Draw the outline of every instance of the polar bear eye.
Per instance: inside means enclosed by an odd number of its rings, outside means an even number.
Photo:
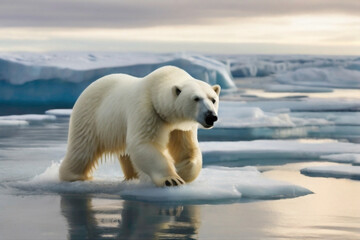
[[[195,97],[194,100],[196,102],[200,101],[200,98],[199,97]]]
[[[216,102],[216,101],[213,97],[211,100],[213,104]]]

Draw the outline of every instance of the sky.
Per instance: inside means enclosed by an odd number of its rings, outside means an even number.
[[[33,51],[37,52],[54,51],[107,51],[130,52],[175,52],[184,51],[226,54],[318,54],[341,55],[360,55],[360,0],[354,0],[211,0],[60,0],[0,0],[0,51]]]

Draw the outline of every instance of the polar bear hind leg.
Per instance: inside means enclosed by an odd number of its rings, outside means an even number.
[[[120,154],[119,159],[121,166],[123,172],[125,177],[125,180],[137,179],[138,177],[138,175],[133,166],[131,162],[130,157],[129,155],[121,155]]]
[[[75,152],[82,152],[78,154],[74,154],[74,150],[68,152],[61,164],[59,174],[60,180],[65,181],[91,180],[91,175],[92,171],[97,163],[99,158],[102,155],[92,151],[88,148],[89,149],[79,150]],[[88,152],[88,154],[85,153]]]
[[[87,180],[91,179],[92,170],[95,168],[99,159],[103,154],[104,150],[100,148],[98,142],[91,132],[87,131],[80,131],[83,129],[79,128],[74,131],[70,130],[70,135],[68,143],[68,147],[66,155],[60,166],[59,175],[60,180],[65,181],[70,181]]]
[[[202,157],[201,152],[198,146],[196,131],[187,131],[175,130],[171,132],[168,146],[168,150],[175,162],[176,170],[179,176],[187,182],[190,182],[196,179],[200,172],[202,167]]]

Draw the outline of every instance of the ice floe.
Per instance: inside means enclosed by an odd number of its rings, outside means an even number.
[[[35,114],[26,114],[22,115],[16,115],[0,116],[0,120],[6,120],[11,121],[15,120],[16,121],[20,120],[25,121],[40,121],[55,120],[56,118],[56,117],[51,115]]]
[[[72,111],[72,109],[52,109],[45,111],[45,114],[50,115],[54,115],[58,117],[66,117],[71,115]]]
[[[265,112],[258,107],[248,107],[244,104],[231,102],[221,102],[219,110],[219,121],[216,125],[216,127],[231,128],[261,127],[293,127],[297,126],[320,125],[327,125],[332,123],[324,119],[318,118],[304,118],[292,117],[287,113],[277,113],[283,111],[288,111],[288,109],[275,109],[275,113],[269,112]]]
[[[345,69],[341,67],[331,68],[313,68],[299,69],[291,72],[280,74],[276,76],[276,81],[280,83],[296,85],[305,86],[312,86],[334,88],[360,88],[360,71]]]
[[[288,152],[309,153],[320,154],[324,155],[324,153],[340,153],[347,152],[360,153],[360,144],[351,143],[345,142],[340,142],[335,140],[327,139],[318,140],[314,139],[300,139],[296,140],[265,140],[243,141],[219,142],[200,142],[200,147],[203,152],[233,152],[256,151],[269,151]]]
[[[0,119],[0,126],[25,126],[30,124],[27,121],[23,120],[14,120]]]
[[[226,62],[230,65],[231,71],[234,77],[262,77],[272,75],[280,74],[293,71],[307,69],[325,69],[330,68],[339,69],[360,70],[360,59],[356,57],[346,56],[331,56],[291,55],[234,55],[230,56],[224,55],[222,56],[213,56],[225,62]],[[302,80],[306,81],[309,79],[304,79]]]
[[[52,121],[56,119],[56,117],[54,116],[39,114],[25,114],[23,115],[14,115],[0,116],[0,126],[25,126],[30,124],[28,123],[35,122]]]
[[[311,93],[317,93],[321,92],[322,93],[326,93],[333,92],[333,89],[329,87],[306,86],[289,85],[291,84],[287,82],[283,84],[273,84],[265,86],[264,89],[268,92],[282,92],[287,93],[292,92]]]
[[[334,124],[338,125],[351,126],[359,126],[360,124],[360,112],[352,112],[341,111],[337,112],[326,112],[328,113],[320,112],[294,112],[290,113],[291,116],[301,118],[310,119],[308,118],[322,119]]]
[[[357,180],[360,180],[360,166],[356,166],[341,164],[342,165],[321,166],[317,166],[305,168],[301,169],[301,173],[308,176],[319,177],[328,177],[341,178],[345,178]]]
[[[243,161],[250,165],[257,164],[275,163],[291,159],[299,161],[300,159],[310,161],[319,160],[322,155],[345,153],[360,153],[360,144],[341,142],[335,140],[327,139],[315,140],[317,139],[299,139],[297,140],[264,140],[244,141],[222,142],[200,142],[200,147],[202,150],[204,158],[204,164],[224,164],[235,163],[239,166],[243,165]]]
[[[326,155],[322,155],[321,158],[324,159],[331,161],[342,163],[351,163],[354,165],[360,165],[360,154],[352,153],[342,153],[340,154],[334,154]]]
[[[360,101],[357,99],[352,99],[350,98],[346,99],[342,98],[340,99],[332,98],[328,99],[316,98],[303,98],[299,99],[284,99],[278,100],[256,101],[246,103],[247,107],[258,107],[265,111],[273,111],[277,109],[282,109],[287,108],[292,111],[356,111],[360,110]],[[233,102],[233,107],[244,105],[245,103],[237,102]]]
[[[115,171],[113,166],[103,168],[94,174],[94,180],[82,182],[60,182],[58,178],[58,173],[59,163],[53,163],[45,172],[28,181],[22,182],[11,183],[10,186],[20,190],[41,194],[46,192],[61,193],[84,194],[107,194],[126,199],[130,199],[143,201],[162,202],[204,203],[216,203],[254,199],[268,199],[291,198],[309,194],[312,192],[304,188],[288,183],[266,178],[254,167],[234,168],[216,167],[204,168],[196,181],[179,187],[169,188],[161,188],[155,187],[152,183],[139,181],[122,182],[122,176],[120,168],[115,166]]]

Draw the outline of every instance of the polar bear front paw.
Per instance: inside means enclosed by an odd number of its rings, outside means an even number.
[[[172,186],[178,186],[186,184],[184,183],[186,182],[179,177],[173,177],[175,176],[166,178],[163,184],[163,186],[169,187]]]

